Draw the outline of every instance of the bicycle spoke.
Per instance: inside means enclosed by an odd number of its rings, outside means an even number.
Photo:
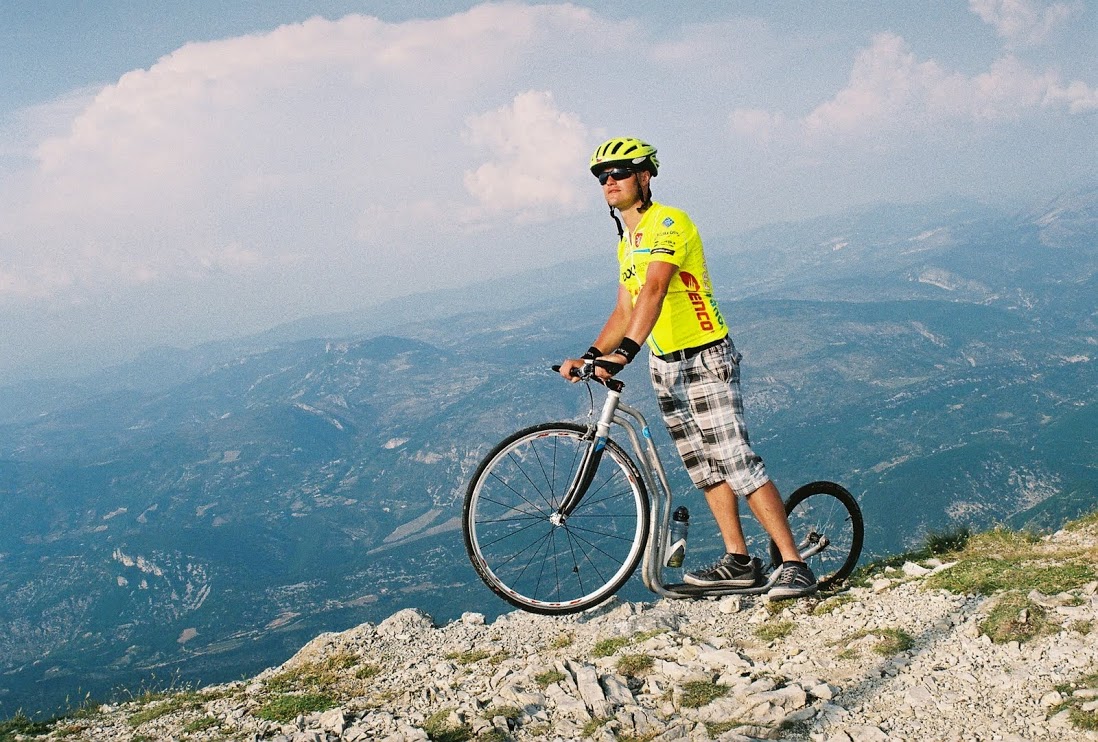
[[[481,577],[499,595],[521,608],[546,613],[572,612],[599,603],[614,592],[631,575],[641,557],[647,533],[648,502],[635,466],[613,441],[608,441],[591,484],[579,499],[575,510],[561,523],[552,517],[576,476],[581,461],[592,444],[584,428],[569,424],[538,426],[513,435],[484,460],[470,484],[463,519],[466,546]]]

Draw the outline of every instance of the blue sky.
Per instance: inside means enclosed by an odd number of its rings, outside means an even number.
[[[613,251],[611,226],[585,163],[590,152],[605,136],[630,133],[651,140],[661,152],[656,198],[686,208],[712,239],[772,222],[819,215],[879,201],[912,202],[957,195],[1013,204],[1049,197],[1095,172],[1098,27],[1093,0],[932,0],[927,2],[529,3],[296,1],[176,3],[132,0],[30,2],[0,2],[0,248],[0,383],[24,375],[68,372],[123,360],[154,344],[186,345],[253,332],[299,317],[366,307],[386,298]]]

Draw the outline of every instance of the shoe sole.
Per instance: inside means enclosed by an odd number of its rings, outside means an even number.
[[[767,594],[768,599],[772,600],[776,600],[805,597],[814,594],[819,591],[818,585],[814,585],[808,588],[792,589],[771,589]]]

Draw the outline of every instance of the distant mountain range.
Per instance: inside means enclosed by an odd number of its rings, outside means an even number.
[[[465,482],[492,443],[523,424],[586,416],[588,395],[549,373],[548,364],[587,348],[613,300],[613,267],[602,278],[588,264],[572,263],[533,275],[504,277],[470,289],[412,297],[363,313],[314,318],[236,342],[151,352],[125,366],[76,382],[39,381],[0,389],[0,673],[0,718],[20,709],[50,713],[87,692],[106,698],[113,690],[195,679],[215,683],[279,663],[317,633],[378,620],[403,607],[420,607],[443,622],[471,609],[492,615],[508,609],[480,584],[463,555],[458,520]],[[1003,523],[1050,528],[1098,505],[1098,363],[1098,190],[1089,187],[1018,215],[956,204],[886,207],[707,240],[711,274],[744,361],[744,385],[754,441],[784,493],[810,478],[838,479],[858,497],[867,518],[867,556],[891,553],[921,542],[928,532]],[[696,513],[687,564],[716,555],[717,540],[703,505],[666,446],[673,484]],[[656,424],[659,418],[642,367],[626,370],[627,396]],[[634,580],[626,596],[641,600],[648,593]]]

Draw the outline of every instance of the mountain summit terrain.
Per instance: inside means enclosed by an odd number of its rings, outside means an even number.
[[[506,740],[829,740],[837,742],[886,742],[890,740],[1098,740],[1098,517],[1095,513],[1045,538],[999,529],[972,537],[957,532],[934,548],[874,565],[853,589],[809,599],[771,603],[760,597],[613,603],[565,618],[513,612],[490,621],[472,611],[441,627],[416,609],[404,609],[380,621],[316,637],[285,663],[242,681],[169,693],[148,693],[124,703],[90,707],[52,724],[23,724],[27,738],[110,740],[249,738],[287,742],[350,740],[502,742]]]

